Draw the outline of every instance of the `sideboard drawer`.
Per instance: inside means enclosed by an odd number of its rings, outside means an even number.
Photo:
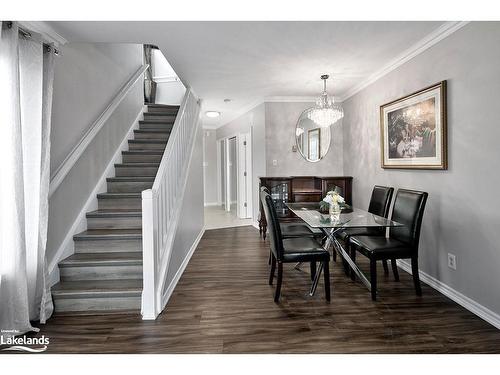
[[[308,193],[306,194],[293,194],[294,203],[295,202],[319,202],[323,199],[321,193]]]

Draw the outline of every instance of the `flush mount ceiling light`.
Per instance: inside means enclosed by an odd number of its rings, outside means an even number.
[[[333,97],[328,97],[326,86],[326,82],[330,75],[322,75],[321,78],[323,80],[324,88],[323,92],[320,96],[316,101],[316,105],[308,110],[307,117],[321,127],[327,127],[334,124],[344,116],[343,110],[341,106],[335,103]]]
[[[220,116],[220,112],[216,111],[208,111],[204,114],[208,117],[211,118],[215,118]]]

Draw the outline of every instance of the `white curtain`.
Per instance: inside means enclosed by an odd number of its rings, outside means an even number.
[[[43,44],[38,35],[32,33],[31,37],[22,36],[19,32],[17,23],[2,22],[0,38],[0,174],[0,328],[4,337],[12,336],[38,330],[31,325],[31,321],[45,322],[52,314],[53,308],[48,280],[46,259],[45,255],[47,232],[50,147],[50,126],[54,59],[53,48]]]

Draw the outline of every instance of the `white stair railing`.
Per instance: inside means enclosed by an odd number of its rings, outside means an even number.
[[[155,319],[163,309],[162,291],[167,275],[169,263],[180,214],[183,196],[186,185],[189,163],[194,145],[195,136],[199,121],[200,109],[200,102],[189,87],[187,88],[175,121],[152,188],[142,192],[142,233],[143,255],[143,273],[142,314],[143,319]]]

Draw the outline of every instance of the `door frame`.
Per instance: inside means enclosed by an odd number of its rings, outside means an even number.
[[[232,134],[228,136],[217,139],[217,193],[219,206],[225,203],[225,210],[230,212],[231,197],[229,192],[231,187],[230,180],[229,151],[229,139],[235,138],[236,144],[236,184],[237,218],[253,218],[252,191],[252,181],[253,177],[252,170],[252,146],[251,142],[252,138],[252,131],[250,128],[248,132]],[[244,156],[246,156],[246,169],[239,165],[242,157],[240,146],[242,139],[247,142]],[[222,202],[222,173],[223,167],[225,172],[225,188],[226,192],[225,201],[226,202]],[[222,144],[225,144],[225,164],[221,157],[222,152],[221,150]],[[246,180],[246,185],[242,183],[244,176],[245,169],[247,173]],[[243,207],[246,200],[247,206]],[[242,192],[243,188],[245,188],[245,192]]]

